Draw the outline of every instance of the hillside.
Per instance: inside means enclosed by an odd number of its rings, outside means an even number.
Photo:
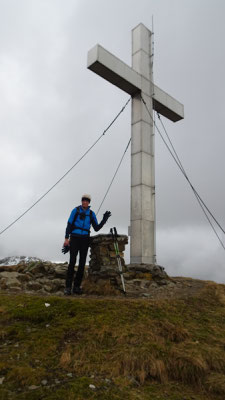
[[[97,298],[97,296],[65,298],[52,295],[47,296],[24,293],[16,294],[0,292],[0,345],[0,399],[37,400],[43,399],[50,400],[64,399],[73,400],[101,399],[108,400],[118,399],[185,400],[225,400],[225,285],[204,282],[198,291],[182,298],[135,299],[118,297]]]

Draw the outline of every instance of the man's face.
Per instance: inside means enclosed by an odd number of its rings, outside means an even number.
[[[87,200],[83,200],[82,198],[82,208],[87,209],[89,205],[89,201]]]

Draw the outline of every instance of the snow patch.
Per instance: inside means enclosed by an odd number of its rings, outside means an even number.
[[[16,265],[22,262],[28,263],[34,261],[44,261],[36,257],[22,256],[9,256],[11,257],[6,257],[2,259],[0,259],[0,266],[7,266]]]

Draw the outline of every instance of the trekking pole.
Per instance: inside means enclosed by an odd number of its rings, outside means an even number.
[[[115,228],[111,228],[110,231],[111,234],[113,239],[115,251],[118,265],[119,273],[121,277],[121,280],[124,294],[126,294],[124,279],[123,274],[121,260],[121,256],[120,258],[118,243],[117,238],[118,236],[116,228],[114,227]]]

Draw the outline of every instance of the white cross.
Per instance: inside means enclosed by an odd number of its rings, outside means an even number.
[[[153,109],[174,122],[184,118],[184,106],[162,90],[153,83],[152,68],[152,58],[151,32],[142,24],[140,24],[132,30],[132,68],[99,45],[97,45],[88,52],[88,68],[118,87],[132,96],[131,146],[131,210],[130,233],[131,238],[130,243],[130,260],[131,264],[155,264],[156,260],[155,239],[155,172],[154,149],[154,135],[153,118],[149,117],[148,109],[153,117]],[[145,100],[146,106],[144,104],[141,97]]]

